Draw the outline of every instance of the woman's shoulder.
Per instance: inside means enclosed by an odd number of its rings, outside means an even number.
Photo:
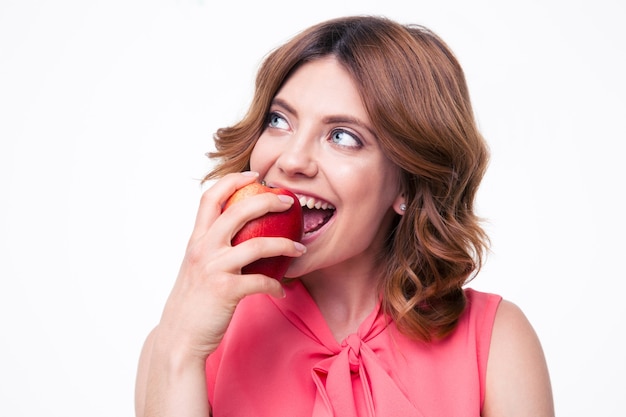
[[[464,290],[467,302],[466,309],[461,319],[461,322],[465,320],[480,331],[484,332],[487,337],[487,342],[491,335],[492,329],[498,309],[502,301],[502,297],[498,294],[480,291],[470,288]]]
[[[500,295],[493,293],[477,290],[473,288],[468,287],[464,289],[464,291],[470,308],[490,308],[497,307],[502,299]]]
[[[554,416],[553,403],[549,375],[545,358],[539,339],[527,317],[515,303],[507,300],[501,300],[499,304],[495,315],[488,358],[486,395],[483,416],[486,417],[500,415],[519,415]]]

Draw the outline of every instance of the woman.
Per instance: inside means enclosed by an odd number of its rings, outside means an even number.
[[[553,416],[549,377],[541,347],[532,328],[519,308],[495,295],[463,288],[480,268],[487,239],[473,210],[474,198],[489,155],[474,120],[462,69],[446,45],[426,28],[401,25],[381,17],[350,17],[324,22],[306,30],[268,56],[259,71],[253,104],[242,122],[218,131],[215,137],[217,166],[205,179],[218,180],[202,196],[195,226],[177,279],[159,323],[147,338],[138,369],[136,400],[137,416],[305,416]],[[248,220],[301,203],[321,208],[305,211],[306,230],[300,243],[281,238],[257,238],[233,247],[230,239]],[[256,259],[281,255],[294,258],[282,282],[259,274],[241,274],[241,268]],[[222,212],[223,203],[238,189],[261,179],[270,186],[291,189],[300,201],[264,192]]]

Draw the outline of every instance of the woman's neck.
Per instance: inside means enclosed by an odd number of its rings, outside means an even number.
[[[327,270],[317,271],[300,279],[318,306],[336,340],[340,343],[349,335],[355,333],[362,322],[373,310],[379,300],[379,292],[376,275],[370,271],[366,273],[357,268],[348,273],[331,272]]]

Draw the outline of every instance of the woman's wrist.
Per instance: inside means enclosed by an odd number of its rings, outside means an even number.
[[[163,364],[165,370],[174,374],[180,373],[186,369],[199,366],[204,369],[205,362],[209,355],[214,349],[207,346],[200,347],[198,343],[187,340],[179,335],[170,335],[163,329],[157,328],[152,349],[152,357]]]

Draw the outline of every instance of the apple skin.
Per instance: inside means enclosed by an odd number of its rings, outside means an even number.
[[[291,196],[294,200],[294,204],[287,210],[282,212],[270,212],[245,224],[233,238],[231,244],[235,246],[242,242],[255,237],[284,237],[299,242],[303,234],[303,218],[302,209],[296,196],[290,190],[269,187],[256,182],[247,185],[239,189],[228,199],[223,208],[223,212],[233,204],[251,196],[266,192]],[[272,257],[259,259],[241,268],[243,274],[254,274],[259,273],[280,280],[284,277],[292,258],[285,256]]]

